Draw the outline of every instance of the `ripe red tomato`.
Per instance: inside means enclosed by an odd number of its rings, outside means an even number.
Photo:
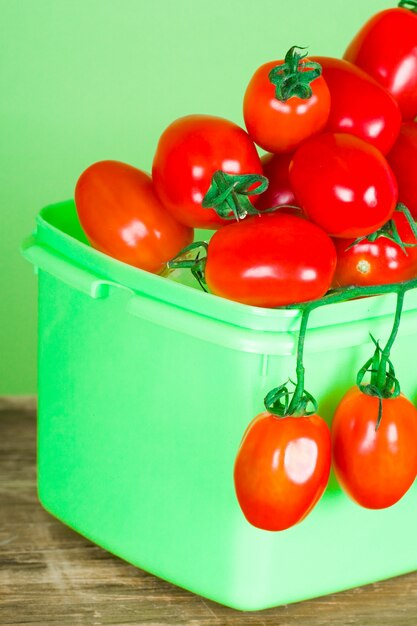
[[[317,415],[302,417],[276,417],[267,412],[263,412],[254,419],[247,429],[238,452],[234,469],[234,478],[236,494],[241,508],[248,522],[261,529],[272,531],[284,530],[296,524],[305,518],[321,497],[328,483],[331,461],[331,440],[329,428],[322,418]]]
[[[92,246],[114,258],[148,271],[155,272],[162,270],[166,262],[193,240],[193,230],[177,222],[163,206],[155,193],[151,178],[145,173],[127,164],[115,161],[101,161],[90,166],[81,175],[75,188],[75,201],[80,222]]]
[[[249,83],[244,98],[243,109],[245,124],[250,136],[262,148],[273,153],[291,152],[302,142],[307,138],[320,132],[326,124],[330,109],[330,95],[329,90],[322,76],[315,78],[311,84],[312,93],[311,97],[301,97],[294,95],[283,101],[276,97],[276,87],[269,79],[270,71],[285,62],[281,60],[269,62],[258,68]],[[303,59],[300,63],[300,73],[304,73],[303,67],[310,59]]]
[[[375,231],[388,221],[393,213],[397,202],[397,182],[385,158],[375,147],[352,135],[327,133],[308,140],[295,152],[290,167],[290,181],[295,194],[307,217],[334,237],[353,238],[367,235]]]
[[[417,277],[417,247],[409,247],[402,249],[399,244],[382,235],[378,237],[375,241],[371,241],[366,238],[352,246],[354,239],[334,239],[337,253],[337,264],[332,287],[341,287],[351,285],[363,286],[385,284],[405,281]],[[398,233],[403,243],[417,244],[417,241],[404,214],[395,210],[392,219],[395,223]]]
[[[256,205],[256,209],[261,210],[283,205],[291,205],[296,206],[297,202],[289,181],[289,166],[292,156],[291,154],[266,154],[261,159],[263,169],[263,173],[268,179],[269,185],[266,191],[259,196]]]
[[[378,430],[374,431],[378,414],[378,398],[367,395],[355,387],[349,390],[337,407],[332,426],[333,452],[333,463],[337,478],[342,487],[358,504],[371,509],[379,509],[391,506],[403,497],[414,481],[417,473],[417,408],[402,394],[396,398],[382,400],[382,417]]]
[[[225,119],[206,115],[191,115],[175,120],[161,135],[154,158],[152,172],[155,188],[162,202],[178,220],[189,226],[205,228],[217,228],[230,222],[217,215],[214,209],[202,208],[202,200],[210,186],[214,171],[221,170],[229,174],[262,174],[262,166],[256,148],[247,133],[237,125]]]
[[[417,218],[417,122],[407,122],[402,124],[399,136],[387,158],[390,165],[397,179],[398,185],[398,199],[407,206],[414,218]]]
[[[247,304],[264,307],[275,307],[318,298],[324,295],[330,287],[336,264],[336,255],[334,246],[330,238],[318,227],[304,219],[280,212],[276,212],[247,218],[218,230],[209,241],[205,277],[208,287],[216,295]]]
[[[344,58],[358,66],[374,78],[394,96],[400,107],[404,120],[413,119],[417,114],[417,15],[411,10],[400,8],[394,8],[377,13],[365,24],[352,41],[345,52]]]
[[[369,142],[385,154],[391,149],[399,133],[401,122],[401,115],[399,107],[395,99],[376,81],[359,68],[345,60],[326,57],[312,57],[312,60],[318,62],[322,68],[322,74],[330,91],[331,99],[331,107],[326,129],[330,132],[338,132],[351,134]]]

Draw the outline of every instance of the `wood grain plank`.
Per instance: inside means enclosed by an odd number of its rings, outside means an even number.
[[[19,625],[44,626],[114,625],[191,626],[323,626],[338,624],[346,626],[417,626],[417,573],[309,601],[254,613],[241,613],[216,604],[165,582],[116,558],[64,526],[41,508],[36,497],[35,438],[35,415],[31,406],[24,408],[10,407],[0,412],[0,625],[5,626]]]

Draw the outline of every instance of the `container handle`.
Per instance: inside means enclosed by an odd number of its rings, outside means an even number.
[[[66,258],[47,246],[38,242],[35,236],[31,236],[24,240],[21,246],[21,251],[24,258],[34,265],[36,269],[40,269],[54,276],[66,284],[79,291],[95,299],[104,298],[108,297],[109,293],[110,287],[120,287],[117,283],[103,279],[93,273],[78,266],[72,263],[70,264]]]

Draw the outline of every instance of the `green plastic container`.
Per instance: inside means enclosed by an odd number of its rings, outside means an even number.
[[[131,563],[173,583],[236,609],[254,610],[306,599],[408,572],[417,568],[417,525],[416,484],[398,504],[388,510],[370,511],[357,506],[341,491],[333,477],[321,501],[304,522],[282,533],[264,532],[248,525],[236,501],[232,477],[234,460],[243,433],[250,420],[263,409],[263,395],[294,372],[299,312],[252,307],[228,301],[115,261],[87,246],[72,201],[43,208],[38,217],[36,233],[24,242],[23,254],[39,271],[39,410],[38,463],[39,497],[44,507],[61,521],[99,545]],[[329,420],[341,395],[354,383],[356,371],[372,353],[369,331],[384,341],[390,332],[395,302],[393,296],[381,296],[323,307],[312,314],[305,348],[306,386],[319,400],[321,414]],[[401,328],[392,356],[405,393],[414,400],[417,393],[417,291],[407,293]]]

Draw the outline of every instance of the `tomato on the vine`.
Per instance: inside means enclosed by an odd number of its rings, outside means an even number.
[[[263,170],[263,175],[269,180],[269,187],[259,197],[256,204],[256,208],[261,211],[266,209],[283,205],[288,205],[297,206],[297,202],[289,180],[289,167],[292,156],[291,154],[270,154],[263,155],[261,159]]]
[[[391,151],[387,157],[389,163],[396,177],[398,184],[398,197],[399,201],[405,204],[415,218],[417,218],[417,122],[407,122],[402,124],[399,136]]]
[[[417,472],[417,408],[402,394],[394,398],[382,398],[382,418],[377,431],[376,426],[378,416],[379,398],[365,394],[357,387],[353,387],[346,393],[336,410],[332,425],[333,461],[336,477],[343,488],[358,504],[371,509],[379,509],[389,507],[402,498],[415,480]]]
[[[76,185],[75,200],[78,216],[87,237],[93,247],[121,261],[151,272],[160,272],[166,262],[193,240],[193,230],[177,221],[163,206],[156,194],[150,176],[130,165],[115,161],[101,161],[90,166],[81,175]]]
[[[254,143],[243,129],[226,119],[205,115],[189,115],[173,122],[161,135],[153,161],[152,174],[155,188],[164,206],[181,222],[189,226],[215,229],[229,222],[218,215],[213,208],[202,208],[202,201],[210,186],[213,174],[220,170],[228,174],[262,174],[262,165]]]
[[[216,295],[247,304],[263,307],[275,307],[314,299],[323,296],[331,285],[336,263],[336,253],[332,241],[320,228],[304,219],[278,211],[257,216],[253,216],[220,229],[214,234],[209,243],[205,271],[205,280],[210,290]]]
[[[246,430],[235,461],[234,476],[236,495],[241,508],[247,520],[256,527],[271,531],[281,531],[293,526],[305,518],[321,497],[328,483],[331,461],[331,440],[329,428],[324,420],[316,414],[302,417],[277,417],[268,412],[263,412],[254,419]]]
[[[374,146],[352,135],[337,133],[326,133],[308,140],[295,152],[290,165],[290,182],[299,203],[307,217],[332,236],[345,238],[366,236],[379,228],[389,220],[395,209],[397,201],[397,184],[393,173],[385,158]]]
[[[337,253],[337,264],[333,282],[333,287],[341,287],[351,285],[364,286],[394,283],[409,280],[417,276],[417,240],[405,215],[399,211],[395,211],[392,218],[400,240],[405,244],[412,244],[408,246],[402,246],[394,240],[388,236],[389,232],[384,232],[384,227],[380,230],[380,235],[375,239],[365,238],[355,243],[356,239],[334,239]]]
[[[311,57],[322,66],[322,74],[330,91],[331,99],[331,105],[330,112],[326,127],[326,131],[352,134],[372,144],[384,154],[391,149],[399,133],[401,122],[401,115],[399,107],[395,99],[376,81],[359,68],[345,60],[327,57]]]
[[[368,20],[349,45],[344,55],[345,59],[361,68],[376,80],[392,94],[399,104],[402,115],[405,120],[413,119],[417,114],[417,14],[417,1],[410,0],[405,3],[410,8],[393,8],[382,11],[376,14]]]
[[[294,46],[288,52],[284,60],[268,62],[257,69],[249,83],[244,98],[243,110],[246,128],[254,141],[262,148],[272,153],[291,152],[305,139],[320,132],[326,124],[330,109],[330,97],[329,90],[320,72],[320,67],[301,55]]]

